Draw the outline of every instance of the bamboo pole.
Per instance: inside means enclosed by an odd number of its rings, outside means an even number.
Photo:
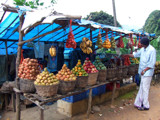
[[[63,29],[63,27],[58,27],[60,28],[57,28],[51,31],[38,36],[32,38],[28,40],[23,41],[19,41],[18,45],[21,46],[26,43],[29,42],[30,42],[40,37],[42,37],[46,35],[50,34],[61,29]]]
[[[8,81],[8,54],[7,43],[7,39],[5,42],[6,54],[6,81]]]
[[[19,89],[20,89],[19,81],[18,74],[18,69],[20,62],[21,57],[21,53],[22,45],[18,45],[17,55],[16,62],[16,88]],[[18,93],[16,93],[16,120],[20,120],[21,116],[21,112],[20,101],[20,94]],[[22,14],[20,17],[20,22],[19,29],[20,27],[19,32],[19,42],[22,42],[23,38],[23,33],[22,35],[21,28],[23,23],[24,17]]]

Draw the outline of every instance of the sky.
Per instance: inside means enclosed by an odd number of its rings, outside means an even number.
[[[117,21],[121,24],[124,29],[138,29],[142,28],[145,23],[145,21],[148,17],[151,12],[155,10],[160,10],[159,3],[160,5],[160,1],[158,0],[115,0],[116,12]],[[80,15],[83,17],[85,17],[91,13],[89,12],[98,12],[102,10],[103,11],[111,15],[113,15],[113,13],[112,0],[55,0],[58,2],[54,5],[54,9],[58,12],[61,12],[67,14],[76,15]],[[13,0],[0,0],[0,3],[2,3],[6,2],[6,4],[12,5]],[[45,1],[45,5],[47,5],[49,0],[43,0]],[[1,15],[1,11],[0,13]]]

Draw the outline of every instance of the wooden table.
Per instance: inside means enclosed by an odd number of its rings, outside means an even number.
[[[119,79],[115,78],[109,81],[103,82],[96,82],[98,83],[92,86],[87,86],[86,88],[82,89],[76,89],[72,92],[68,92],[68,93],[64,95],[56,94],[55,96],[51,97],[42,97],[35,93],[31,94],[33,93],[23,93],[19,90],[15,88],[14,89],[15,92],[21,94],[27,99],[38,106],[40,109],[40,120],[44,120],[44,106],[46,103],[53,102],[66,97],[74,95],[79,94],[88,90],[89,90],[88,107],[86,118],[89,118],[90,111],[91,111],[92,95],[92,89],[102,85],[108,84],[108,83],[112,82],[114,83],[114,87],[112,93],[112,100],[111,104],[113,104],[114,100],[114,98],[115,94],[114,96],[116,89],[116,81]]]

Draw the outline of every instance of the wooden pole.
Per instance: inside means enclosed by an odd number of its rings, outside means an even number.
[[[116,88],[116,80],[115,82],[114,80],[113,85],[112,97],[111,102],[111,107],[113,107],[115,94]]]
[[[40,109],[40,120],[44,120],[44,109]]]
[[[18,68],[20,63],[21,57],[21,53],[22,45],[18,45],[17,55],[16,62],[16,88],[19,89],[20,89],[19,81],[18,74]],[[20,107],[21,109],[20,104],[20,94],[18,93],[16,93],[16,120],[20,120],[21,116],[21,110]],[[19,33],[19,42],[22,42],[23,38],[23,35],[21,31],[22,26],[24,18],[23,14],[22,16],[21,14],[20,18]]]
[[[8,81],[8,52],[7,45],[7,41],[5,41],[6,54],[6,81]]]
[[[88,106],[87,115],[87,119],[89,119],[89,115],[91,111],[92,99],[92,89],[89,89],[89,95]]]
[[[112,0],[113,9],[114,19],[114,26],[117,27],[117,23],[116,14],[115,1],[116,0]]]

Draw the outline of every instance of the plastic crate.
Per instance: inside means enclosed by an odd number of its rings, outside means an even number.
[[[86,98],[87,98],[87,92],[85,92],[75,95],[63,98],[62,99],[62,100],[72,103],[82,100]]]
[[[92,96],[95,96],[100,95],[106,92],[106,85],[102,85],[98,87],[92,89]],[[89,89],[87,92],[87,98],[89,95]]]

